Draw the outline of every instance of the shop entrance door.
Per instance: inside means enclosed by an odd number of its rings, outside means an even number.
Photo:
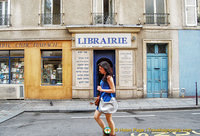
[[[147,97],[152,98],[167,98],[168,94],[168,61],[167,50],[167,46],[165,45],[153,45],[149,44],[147,48]]]
[[[94,75],[94,97],[97,97],[98,92],[97,90],[97,86],[100,85],[101,78],[102,78],[100,74],[99,75],[99,71],[98,64],[102,61],[106,61],[111,65],[113,72],[114,83],[116,81],[115,76],[115,51],[113,50],[95,50],[94,53],[94,60],[93,64],[94,63],[93,67]]]

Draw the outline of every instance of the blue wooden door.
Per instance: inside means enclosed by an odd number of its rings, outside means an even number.
[[[93,58],[94,56],[93,62],[94,66],[93,64],[94,78],[94,97],[96,97],[98,93],[97,88],[97,87],[100,83],[101,78],[102,78],[100,74],[99,73],[98,64],[102,61],[106,61],[111,65],[113,72],[114,83],[116,81],[115,76],[115,51],[113,50],[95,50],[94,53]]]
[[[167,50],[167,46],[162,47],[165,48],[166,52],[159,53],[159,45],[151,45],[149,46],[154,46],[150,48],[153,48],[152,51],[151,50],[149,54],[147,51],[147,97],[152,98],[156,98],[160,97],[165,98],[168,96],[168,63]]]

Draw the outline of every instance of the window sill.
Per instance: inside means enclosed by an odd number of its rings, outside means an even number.
[[[192,30],[199,30],[200,29],[200,25],[196,25],[198,26],[183,26],[183,29]]]
[[[0,29],[5,28],[10,28],[12,26],[10,25],[0,25]]]

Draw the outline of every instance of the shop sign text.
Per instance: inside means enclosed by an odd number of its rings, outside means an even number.
[[[4,49],[15,48],[47,48],[58,47],[62,47],[62,43],[58,42],[50,42],[46,41],[48,42],[0,42],[0,49]]]
[[[131,34],[76,34],[76,47],[130,47],[131,45]]]
[[[75,64],[76,68],[76,86],[79,87],[89,87],[89,52],[87,51],[76,51],[75,53],[76,59],[75,63],[77,64]]]

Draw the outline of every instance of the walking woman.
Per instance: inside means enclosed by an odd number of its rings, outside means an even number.
[[[107,61],[103,61],[98,65],[99,67],[99,71],[103,76],[103,77],[100,83],[100,86],[97,87],[97,89],[100,93],[100,100],[102,97],[105,102],[111,101],[110,100],[113,95],[112,93],[115,93],[115,86],[114,84],[112,70],[109,63]],[[94,118],[98,124],[102,129],[104,133],[104,135],[106,135],[104,131],[104,130],[106,127],[105,123],[103,121],[100,117],[102,113],[99,110],[99,108],[98,105],[94,114]],[[105,113],[106,119],[109,126],[111,130],[110,136],[116,136],[115,133],[115,125],[112,119],[112,114],[110,113]]]

